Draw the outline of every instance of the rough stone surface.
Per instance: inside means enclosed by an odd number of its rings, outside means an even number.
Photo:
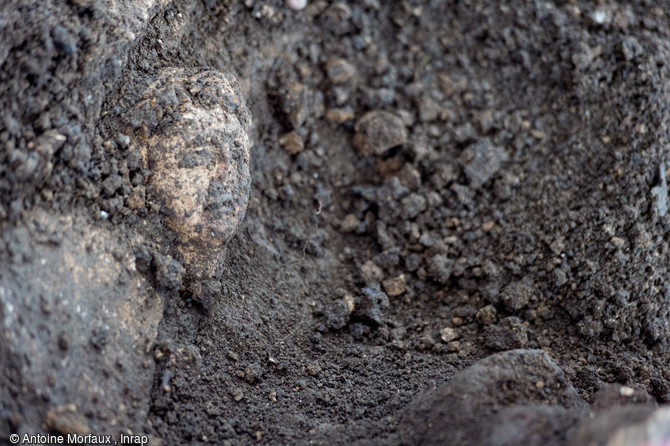
[[[444,385],[417,398],[399,426],[406,442],[434,445],[449,443],[462,445],[511,444],[507,441],[499,441],[498,435],[493,435],[499,428],[495,420],[505,418],[520,421],[529,416],[536,422],[539,417],[553,423],[562,418],[562,411],[538,411],[536,406],[533,410],[500,409],[500,405],[521,407],[546,405],[572,409],[574,414],[586,409],[586,404],[579,396],[563,372],[544,351],[536,350],[513,350],[508,352],[493,355],[480,361],[456,375]],[[524,430],[510,429],[514,436]],[[473,419],[481,420],[473,423]]]
[[[29,236],[19,228],[3,230],[5,240],[11,240],[13,257],[1,256],[3,267],[0,271],[0,354],[5,365],[0,371],[0,396],[3,413],[14,413],[14,429],[19,432],[41,432],[45,423],[60,433],[81,433],[85,431],[111,434],[121,427],[143,432],[143,419],[148,415],[154,368],[151,351],[163,313],[163,298],[152,290],[150,282],[136,270],[131,241],[78,217],[65,217],[40,211],[23,216],[26,226],[41,229]],[[3,424],[0,436],[8,437],[7,427]]]
[[[386,111],[371,111],[358,120],[355,127],[355,133],[353,141],[354,146],[358,149],[361,154],[366,155],[372,154],[381,155],[390,148],[404,144],[407,139],[407,130],[401,118],[393,113]]]

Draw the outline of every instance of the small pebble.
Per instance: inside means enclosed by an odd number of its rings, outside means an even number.
[[[492,230],[495,226],[495,222],[493,221],[488,221],[484,223],[483,223],[481,227],[482,230],[487,232]]]
[[[373,283],[378,282],[382,279],[383,275],[383,270],[377,265],[373,261],[367,260],[361,267],[361,275],[363,279],[367,283]]]
[[[349,62],[341,58],[334,57],[329,59],[325,66],[328,77],[332,82],[338,84],[347,82],[355,76],[357,70]]]
[[[119,134],[117,137],[117,141],[120,147],[124,149],[129,147],[129,146],[131,142],[130,137],[124,134]]]
[[[537,293],[536,288],[532,280],[526,278],[526,279],[508,284],[502,291],[501,299],[503,303],[508,311],[518,311],[526,307],[530,301]]]
[[[242,390],[238,388],[236,388],[231,391],[234,401],[238,402],[242,400],[244,396]]]
[[[343,123],[347,121],[353,120],[355,116],[353,109],[350,107],[343,107],[341,108],[332,108],[327,110],[326,115],[327,119],[333,122],[338,123]]]
[[[402,119],[393,113],[385,111],[370,111],[361,118],[355,125],[355,135],[353,139],[353,144],[363,156],[371,154],[380,155],[392,148],[404,144],[407,140],[408,136],[408,132]]]
[[[634,389],[630,387],[626,386],[622,386],[619,390],[620,395],[623,397],[629,397],[633,396],[634,392]]]
[[[441,254],[437,254],[428,260],[428,272],[433,279],[439,283],[443,284],[447,284],[451,276],[453,267],[453,261],[445,255]]]
[[[304,142],[301,136],[295,131],[291,131],[283,135],[279,139],[279,143],[282,148],[288,153],[292,155],[296,155],[304,150]]]
[[[317,376],[321,373],[322,369],[320,365],[316,362],[311,364],[307,367],[307,371],[309,375],[313,376]]]
[[[556,278],[554,285],[558,287],[564,285],[567,281],[567,276],[565,272],[563,270],[559,269],[555,269],[554,272],[555,280]]]
[[[353,214],[349,214],[341,221],[340,226],[341,231],[347,233],[355,231],[358,226],[359,226],[360,222],[357,217]]]
[[[352,311],[350,305],[343,299],[338,299],[330,304],[324,311],[325,321],[327,327],[333,330],[339,330],[345,327],[349,321],[349,317]]]
[[[488,138],[484,138],[477,143],[471,145],[463,151],[460,158],[464,168],[464,172],[470,183],[470,187],[474,189],[478,189],[493,177],[502,167],[509,157],[503,147],[494,145]]]
[[[625,240],[619,237],[612,237],[610,240],[610,241],[614,246],[618,248],[622,248],[625,244]]]
[[[402,294],[406,291],[406,286],[405,277],[403,273],[398,276],[384,280],[382,284],[384,289],[388,296],[393,297],[398,296]]]
[[[483,326],[487,326],[492,324],[496,322],[497,310],[493,305],[488,305],[478,310],[476,314],[476,319],[479,324]]]
[[[301,10],[305,8],[307,3],[307,0],[286,0],[285,3],[288,7],[294,10]]]
[[[460,336],[458,332],[453,328],[449,327],[445,327],[440,330],[440,336],[443,342],[448,343],[456,339]]]

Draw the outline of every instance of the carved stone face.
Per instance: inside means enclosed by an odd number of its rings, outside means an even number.
[[[212,258],[234,234],[246,211],[250,188],[248,131],[251,125],[251,118],[232,76],[209,70],[186,76],[181,68],[162,71],[156,82],[148,88],[143,100],[134,108],[139,117],[154,112],[159,124],[137,143],[145,163],[152,173],[147,184],[148,200],[161,204],[161,211],[165,216],[165,221],[178,237],[178,248],[192,274],[200,275]]]

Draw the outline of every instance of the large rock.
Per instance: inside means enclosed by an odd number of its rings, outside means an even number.
[[[460,445],[544,444],[550,431],[562,431],[574,423],[586,406],[562,371],[543,350],[512,350],[489,356],[457,374],[446,384],[418,398],[412,405],[400,425],[400,434],[408,444],[437,445],[449,444]]]
[[[443,444],[503,446],[523,445],[534,446],[593,445],[609,446],[664,445],[670,441],[670,407],[657,408],[651,397],[645,392],[624,386],[606,385],[601,388],[590,407],[581,399],[562,371],[543,350],[513,350],[492,355],[463,370],[442,386],[418,397],[410,406],[399,427],[400,443],[405,444],[439,445]]]
[[[132,242],[106,227],[94,226],[82,218],[63,217],[40,211],[24,217],[25,226],[3,229],[7,245],[0,260],[0,352],[2,365],[0,371],[0,437],[8,438],[8,427],[17,432],[45,433],[45,427],[63,433],[72,432],[115,433],[122,429],[140,430],[148,412],[154,369],[152,347],[163,312],[163,301],[143,276],[136,271]]]

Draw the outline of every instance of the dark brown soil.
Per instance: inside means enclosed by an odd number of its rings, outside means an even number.
[[[457,372],[494,353],[516,349],[542,349],[560,368],[554,380],[571,391],[549,403],[562,409],[550,414],[540,444],[565,444],[588,404],[594,410],[621,404],[596,394],[614,383],[634,389],[634,402],[652,405],[670,402],[670,278],[666,171],[668,136],[670,21],[664,7],[653,2],[521,1],[311,1],[303,11],[291,11],[280,0],[153,2],[148,20],[113,23],[101,2],[74,1],[57,7],[33,5],[0,5],[0,259],[0,335],[34,327],[33,339],[48,339],[30,351],[10,342],[1,347],[0,434],[63,430],[46,421],[48,411],[67,404],[67,384],[57,393],[29,358],[80,355],[93,362],[117,349],[139,349],[109,379],[100,370],[90,374],[121,405],[137,395],[137,411],[122,415],[88,410],[83,396],[76,409],[93,432],[143,431],[164,444],[401,444],[432,438],[418,427],[426,415],[409,404],[420,394],[432,395]],[[235,76],[252,117],[249,202],[245,217],[223,253],[201,247],[198,270],[179,248],[180,238],[164,222],[172,216],[149,196],[152,166],[144,165],[136,141],[165,130],[165,118],[129,112],[170,66],[192,74],[211,69]],[[155,308],[139,301],[150,295],[162,304],[158,327],[146,347],[112,334],[107,349],[88,342],[95,322],[73,335],[84,347],[62,349],[52,324],[70,324],[29,308],[30,283],[55,274],[39,260],[46,249],[77,250],[77,243],[50,242],[49,223],[56,233],[81,230],[82,244],[98,230],[111,242],[85,258],[84,269],[108,274],[93,264],[108,257],[122,266],[130,253],[147,294],[131,299],[141,320]],[[465,425],[461,433],[486,432],[509,439],[530,437],[523,422],[505,433],[484,429],[476,423],[509,423],[505,417],[482,418],[447,410],[444,415]],[[93,322],[104,306],[84,273],[71,292],[89,299]],[[136,275],[114,270],[120,277],[107,299],[120,298]],[[182,118],[166,93],[155,93],[156,109],[171,107],[173,123]],[[49,359],[56,388],[65,370]],[[125,29],[136,34],[123,44],[111,37]],[[527,377],[546,373],[529,361]],[[99,54],[97,72],[85,55]],[[461,375],[448,389],[467,387]],[[27,26],[44,15],[50,16],[37,28]],[[12,307],[26,313],[15,322]],[[520,404],[500,398],[502,407]],[[468,444],[455,433],[454,444]]]

